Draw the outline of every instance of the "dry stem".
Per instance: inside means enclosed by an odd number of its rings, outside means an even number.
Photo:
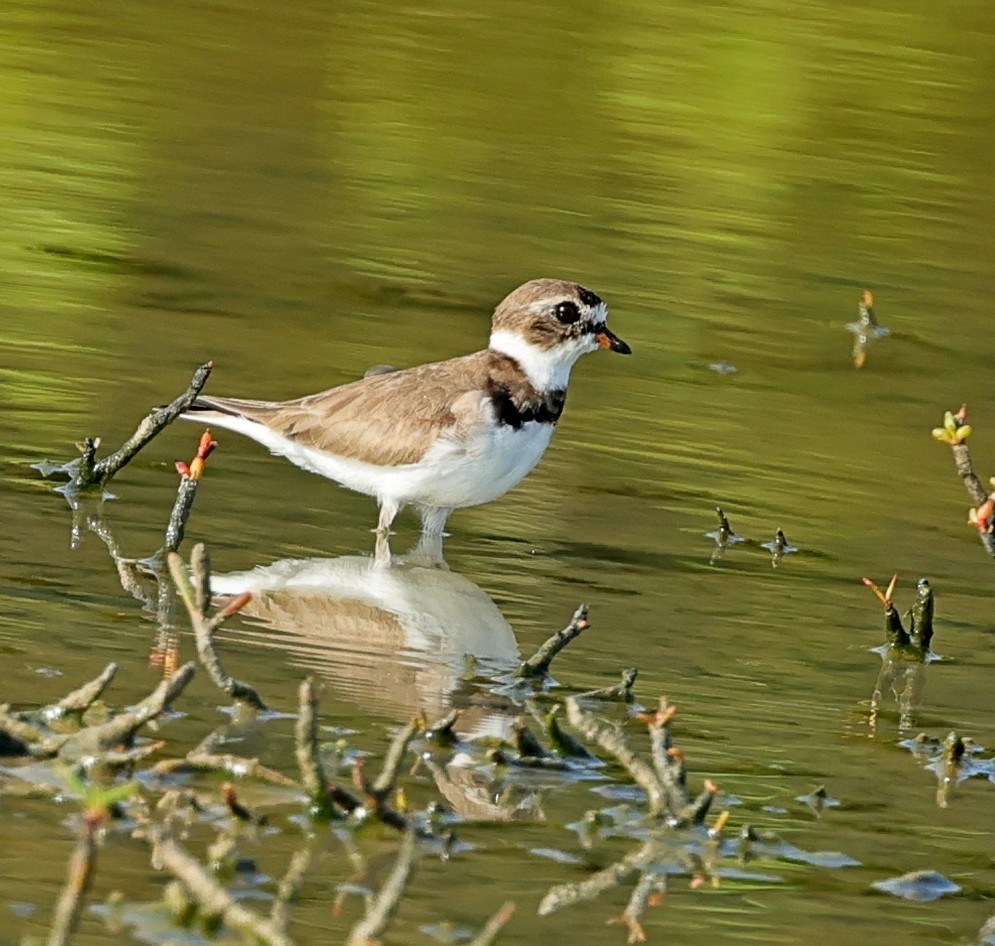
[[[621,730],[603,723],[590,713],[582,709],[575,698],[569,698],[566,702],[568,722],[587,739],[594,742],[614,757],[629,773],[633,779],[647,794],[650,815],[656,817],[665,814],[668,808],[669,794],[666,788],[660,781],[652,767],[640,758],[630,746]]]
[[[218,627],[248,601],[247,597],[241,596],[211,618],[207,616],[210,600],[210,562],[206,547],[199,542],[191,552],[192,584],[181,557],[175,552],[170,552],[167,557],[169,569],[180,596],[187,608],[195,636],[198,656],[212,680],[220,689],[234,699],[248,704],[256,709],[266,711],[268,707],[254,688],[234,678],[222,667],[213,642],[213,635]]]
[[[116,452],[98,461],[94,458],[99,441],[88,437],[82,442],[82,456],[64,469],[70,476],[70,485],[77,490],[104,486],[149,442],[181,414],[187,411],[201,391],[213,368],[213,362],[207,362],[196,370],[186,391],[167,406],[155,408],[142,420],[133,434]]]
[[[253,940],[266,946],[293,946],[292,942],[283,930],[271,919],[257,914],[236,901],[212,874],[159,826],[150,826],[149,839],[153,847],[153,862],[168,871],[179,880],[204,913],[208,915],[221,916],[225,924],[244,935],[249,940]]]
[[[337,805],[322,765],[319,752],[317,715],[318,707],[318,700],[314,677],[307,677],[299,686],[299,710],[295,730],[296,757],[301,776],[301,780],[317,812],[326,817],[335,817],[338,813]]]
[[[86,819],[79,840],[70,860],[67,880],[58,901],[48,940],[48,946],[66,946],[76,928],[86,895],[89,891],[96,868],[96,855],[97,849],[94,833],[95,823]]]
[[[377,941],[386,928],[403,894],[414,867],[416,847],[416,836],[412,829],[406,833],[394,865],[386,880],[368,908],[365,917],[353,927],[346,942],[346,946],[366,946]]]
[[[547,674],[550,664],[557,654],[581,633],[590,626],[587,617],[589,607],[585,604],[581,604],[575,612],[570,622],[566,627],[550,636],[540,647],[533,656],[529,658],[521,664],[516,672],[516,676],[521,677],[541,676]]]
[[[75,759],[85,755],[97,755],[114,749],[121,743],[127,744],[141,726],[163,712],[182,691],[193,677],[196,665],[190,662],[179,668],[173,676],[161,682],[151,694],[131,709],[116,715],[105,723],[84,729],[70,737],[59,748],[58,753],[61,758]]]
[[[50,708],[67,713],[76,712],[83,712],[100,697],[104,690],[114,677],[118,664],[111,662],[98,677],[65,696]]]

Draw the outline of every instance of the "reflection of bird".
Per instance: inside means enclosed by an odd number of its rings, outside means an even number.
[[[404,720],[422,709],[431,717],[444,714],[456,698],[470,658],[480,663],[482,675],[501,674],[518,666],[519,655],[514,633],[490,597],[472,581],[443,567],[422,565],[423,558],[400,556],[391,569],[380,568],[366,555],[323,559],[284,560],[243,572],[212,576],[212,591],[224,596],[250,591],[254,596],[240,613],[263,625],[255,635],[260,644],[288,653],[295,662],[328,678],[362,706]],[[461,718],[461,731],[486,726],[498,701],[482,692],[490,708],[484,715],[470,707]],[[498,719],[492,721],[500,731],[507,724]]]
[[[451,510],[492,501],[517,484],[542,458],[564,405],[571,368],[582,355],[600,347],[627,354],[631,349],[607,328],[607,307],[595,293],[572,282],[538,278],[519,287],[501,302],[494,313],[489,348],[470,355],[405,370],[385,368],[355,382],[295,400],[276,402],[200,396],[185,417],[242,432],[307,470],[324,475],[352,489],[376,497],[380,505],[378,532],[386,533],[399,510],[409,502],[419,508],[425,533],[441,533]]]

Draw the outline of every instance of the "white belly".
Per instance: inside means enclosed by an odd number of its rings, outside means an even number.
[[[301,467],[329,478],[355,491],[403,504],[416,504],[433,507],[458,508],[485,503],[502,495],[514,486],[536,466],[548,446],[555,427],[549,423],[527,422],[517,430],[505,425],[486,427],[473,440],[458,443],[443,441],[416,463],[392,467],[384,467],[322,452],[281,436],[260,424],[235,416],[212,417],[213,425],[226,427],[248,436]]]

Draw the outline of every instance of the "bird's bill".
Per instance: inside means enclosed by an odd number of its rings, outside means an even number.
[[[599,345],[603,349],[608,349],[621,354],[631,354],[631,350],[630,346],[617,336],[605,325],[595,331],[595,337]]]

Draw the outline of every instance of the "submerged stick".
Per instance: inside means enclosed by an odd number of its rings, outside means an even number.
[[[633,687],[638,675],[638,669],[633,667],[622,670],[620,683],[602,688],[583,692],[577,695],[578,699],[597,699],[609,701],[633,702],[635,698]]]
[[[160,588],[156,578],[151,574],[147,563],[126,557],[122,548],[111,530],[103,520],[101,513],[87,517],[87,526],[105,545],[118,574],[123,589],[144,605],[151,608],[155,604],[156,595]]]
[[[152,693],[134,707],[116,715],[104,723],[86,728],[71,736],[59,749],[59,756],[64,759],[75,759],[85,755],[100,754],[116,748],[119,744],[128,742],[142,725],[161,714],[184,689],[195,673],[195,663],[189,662],[177,670],[173,676],[161,682]]]
[[[514,901],[506,901],[489,919],[478,935],[470,942],[468,946],[491,946],[496,940],[499,933],[512,917],[516,908]]]
[[[53,710],[63,713],[83,712],[87,709],[99,698],[116,674],[117,664],[113,662],[108,664],[99,676],[64,697],[47,709],[49,713]],[[41,712],[46,715],[46,709]]]
[[[291,788],[298,787],[297,783],[280,772],[264,765],[256,758],[245,757],[216,751],[224,744],[224,732],[213,731],[184,757],[163,760],[154,766],[153,770],[158,773],[170,773],[187,769],[219,772],[242,779],[251,778],[270,784]]]
[[[541,676],[547,674],[551,662],[560,651],[590,626],[587,617],[589,607],[585,604],[581,604],[572,617],[570,622],[566,627],[550,636],[540,647],[535,654],[520,665],[516,672],[517,677],[528,677]]]

